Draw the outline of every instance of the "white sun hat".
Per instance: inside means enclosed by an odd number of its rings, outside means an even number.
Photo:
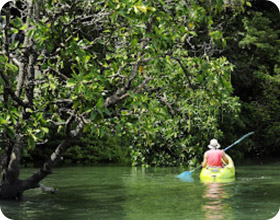
[[[212,139],[210,142],[210,145],[207,146],[211,149],[215,149],[213,148],[217,149],[220,148],[220,145],[216,139]]]

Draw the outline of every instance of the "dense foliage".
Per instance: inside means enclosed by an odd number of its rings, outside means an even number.
[[[275,152],[279,143],[279,62],[279,17],[267,10],[261,13],[260,1],[210,1],[200,1],[158,0],[154,1],[116,0],[79,1],[60,0],[22,1],[18,0],[15,6],[8,4],[2,11],[1,49],[0,60],[1,84],[0,125],[2,158],[2,171],[8,172],[9,164],[13,163],[11,153],[16,152],[18,165],[20,160],[22,151],[25,163],[37,160],[47,161],[41,170],[48,174],[50,169],[62,158],[62,153],[67,162],[106,162],[127,161],[137,166],[183,166],[197,164],[210,139],[214,137],[219,139],[224,145],[229,144],[245,133],[253,130],[257,134],[249,141],[245,142],[238,152],[253,153]]]
[[[260,1],[245,2],[246,12],[243,7],[238,8],[244,13],[236,13],[236,10],[227,10],[224,4],[223,11],[216,10],[214,15],[207,17],[209,23],[214,22],[213,26],[219,27],[215,33],[220,41],[216,47],[209,47],[207,54],[211,57],[227,57],[234,66],[234,71],[231,71],[231,79],[234,89],[234,95],[240,98],[241,110],[240,114],[236,114],[239,108],[237,102],[230,102],[226,105],[217,105],[205,102],[205,109],[213,109],[211,113],[206,113],[202,121],[208,130],[203,130],[196,119],[202,119],[202,108],[194,103],[202,102],[194,93],[186,92],[180,86],[177,78],[170,78],[177,83],[170,90],[171,80],[167,85],[160,97],[156,93],[157,105],[153,104],[161,110],[165,108],[168,114],[154,115],[154,107],[147,108],[147,114],[141,116],[142,121],[138,115],[134,120],[123,126],[119,125],[118,129],[122,128],[125,132],[117,132],[125,141],[120,144],[110,148],[109,155],[116,155],[107,158],[99,157],[92,161],[125,159],[123,156],[127,151],[129,145],[130,158],[134,165],[184,165],[196,163],[210,138],[214,136],[221,138],[221,142],[226,146],[232,143],[241,136],[249,131],[255,131],[255,135],[248,140],[244,141],[237,151],[229,152],[236,158],[250,156],[255,158],[278,152],[279,134],[279,71],[277,72],[279,64],[279,11],[272,3]],[[190,26],[195,33],[182,47],[188,52],[188,59],[196,61],[192,64],[184,61],[180,63],[176,60],[186,75],[186,70],[191,78],[204,83],[207,88],[208,79],[203,76],[204,70],[199,68],[197,61],[205,56],[202,52],[200,41],[205,41],[205,33],[209,32],[208,26],[192,27],[194,23],[190,22]],[[92,149],[102,149],[98,152],[104,152],[103,144],[99,145],[95,137],[89,137],[97,143]],[[190,91],[200,95],[205,98],[205,92],[192,87]],[[76,151],[68,157],[72,158],[87,148],[76,147]],[[174,67],[165,70],[171,77]],[[188,111],[181,112],[181,106],[188,106]],[[192,97],[188,101],[176,98],[185,97]],[[89,154],[85,153],[81,158],[88,158]],[[191,117],[192,112],[200,117]],[[201,6],[197,10],[203,15]],[[131,119],[136,115],[128,113]],[[226,91],[232,91],[229,85]],[[221,112],[214,107],[222,108]],[[130,137],[132,130],[135,136]],[[215,119],[215,123],[207,121]],[[182,63],[187,64],[184,69]],[[214,128],[219,130],[209,131]],[[83,146],[88,145],[85,141]],[[126,119],[121,119],[125,123]],[[123,114],[127,114],[126,110]]]
[[[272,3],[268,1],[252,1],[253,4],[244,15],[239,16],[229,25],[223,31],[229,35],[230,42],[225,50],[223,54],[228,58],[231,63],[235,65],[235,70],[232,75],[232,82],[234,89],[234,94],[240,98],[240,102],[242,107],[239,119],[235,121],[227,120],[229,124],[223,129],[228,137],[232,132],[240,136],[248,130],[252,130],[256,133],[251,140],[246,142],[240,147],[238,152],[244,153],[245,157],[262,158],[268,155],[279,155],[279,124],[280,120],[279,116],[280,102],[279,91],[280,87],[279,74],[280,43],[279,38],[280,16],[278,8]]]

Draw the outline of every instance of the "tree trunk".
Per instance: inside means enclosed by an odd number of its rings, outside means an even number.
[[[18,134],[15,138],[14,143],[7,146],[2,159],[3,160],[1,165],[2,167],[2,175],[0,185],[0,199],[14,199],[18,200],[21,199],[22,195],[22,181],[18,179],[19,175],[19,167],[23,145],[23,135]]]
[[[23,195],[22,185],[23,185],[21,180],[17,179],[15,182],[8,184],[10,183],[0,183],[0,199],[3,200],[21,200],[21,199]]]
[[[69,140],[79,135],[81,130],[83,129],[84,124],[82,121],[77,125],[76,129],[72,130],[70,133],[69,139],[66,142],[65,140],[60,143],[55,150],[50,156],[48,160],[44,163],[41,169],[28,178],[24,180],[19,180],[19,167],[21,155],[24,143],[24,136],[18,135],[13,145],[10,146],[11,149],[7,150],[2,160],[2,176],[0,184],[0,199],[11,200],[21,200],[24,191],[31,189],[40,187],[41,189],[46,190],[51,192],[55,192],[57,190],[49,190],[52,188],[43,186],[40,183],[46,176],[52,173],[52,169],[61,161],[63,153],[67,150],[70,145]]]
[[[51,155],[47,162],[45,162],[42,168],[37,172],[30,177],[24,180],[19,180],[19,162],[20,154],[11,153],[11,156],[7,167],[2,168],[2,178],[0,184],[0,199],[11,200],[21,200],[24,191],[31,189],[41,187],[43,190],[51,188],[43,186],[39,183],[48,175],[52,173],[52,168],[56,166],[61,159],[61,155],[69,148],[69,144],[65,141],[58,145],[55,151]],[[22,138],[15,143],[13,149],[17,148],[17,153],[20,153],[22,145],[21,146]],[[46,191],[51,191],[50,189]]]

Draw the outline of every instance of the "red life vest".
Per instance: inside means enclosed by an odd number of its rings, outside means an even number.
[[[207,165],[210,167],[223,167],[222,159],[223,153],[223,151],[222,150],[212,149],[207,151]]]

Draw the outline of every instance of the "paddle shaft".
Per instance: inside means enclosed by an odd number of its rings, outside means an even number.
[[[229,146],[224,149],[224,151],[226,151],[232,147],[233,146],[237,144],[244,139],[250,135],[254,133],[255,132],[251,132],[247,134],[242,137]]]

